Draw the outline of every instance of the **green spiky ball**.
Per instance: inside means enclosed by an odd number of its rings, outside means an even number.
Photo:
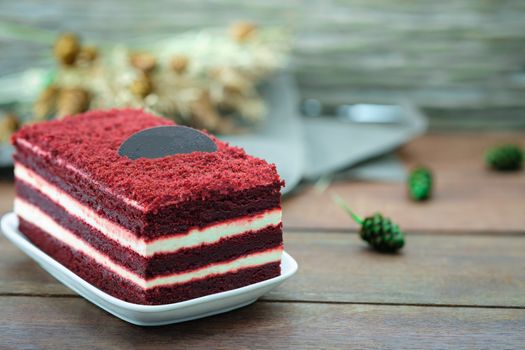
[[[343,200],[338,196],[334,196],[333,199],[340,207],[348,213],[353,220],[361,226],[360,233],[360,237],[368,243],[372,247],[378,251],[383,252],[393,253],[402,248],[405,244],[404,233],[400,230],[399,226],[395,224],[388,218],[383,217],[381,214],[377,213],[364,219],[355,214]]]
[[[433,178],[432,173],[427,167],[419,166],[411,171],[410,175],[408,179],[408,185],[409,195],[413,200],[418,201],[422,201],[430,198],[432,193],[433,182]]]
[[[378,251],[385,252],[394,252],[400,249],[404,246],[404,235],[397,224],[392,223],[391,219],[384,217],[378,213],[377,213],[372,216],[366,217],[363,222],[360,232],[361,238],[367,242]]]
[[[488,150],[485,156],[485,160],[487,165],[491,168],[495,170],[502,171],[511,171],[518,170],[522,168],[523,160],[523,151],[519,146],[508,144],[510,145],[505,145],[494,147]]]

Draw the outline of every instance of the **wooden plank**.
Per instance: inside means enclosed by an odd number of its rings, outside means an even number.
[[[410,235],[402,254],[393,256],[378,254],[368,249],[355,234],[321,233],[302,233],[286,232],[285,237],[285,249],[300,262],[298,274],[265,297],[266,300],[289,301],[416,304],[443,305],[461,305],[525,307],[525,268],[525,240],[520,237],[460,236],[442,236]],[[0,242],[0,294],[63,295],[75,294],[57,282],[2,238]]]
[[[321,233],[289,233],[285,234],[285,249],[299,261],[299,273],[281,287],[268,294],[267,298],[273,300],[294,300],[378,303],[505,306],[516,306],[525,307],[525,253],[525,240],[521,237],[475,236],[441,236],[409,235],[405,246],[400,255],[383,255],[370,250],[355,234]]]
[[[375,183],[342,181],[332,183],[324,193],[317,193],[313,187],[308,187],[285,200],[283,206],[283,220],[287,229],[305,229],[309,228],[343,230],[354,230],[358,227],[331,200],[331,194],[340,194],[356,212],[364,216],[379,211],[393,218],[406,231],[487,232],[498,233],[525,232],[525,172],[501,173],[486,170],[484,163],[484,153],[490,146],[506,142],[512,142],[525,146],[525,133],[503,134],[429,134],[410,143],[401,149],[400,154],[408,167],[419,163],[426,164],[433,169],[436,182],[433,200],[423,203],[415,203],[407,198],[405,183]]]
[[[0,312],[2,316],[0,347],[12,349],[43,348],[64,349],[162,349],[185,348],[248,349],[254,348],[269,349],[297,348],[302,349],[362,349],[413,348],[436,349],[450,348],[455,349],[489,348],[514,349],[521,348],[525,341],[525,310],[495,309],[352,305],[259,302],[251,306],[225,314],[176,325],[151,328],[133,326],[117,319],[82,299],[68,298],[0,297]]]

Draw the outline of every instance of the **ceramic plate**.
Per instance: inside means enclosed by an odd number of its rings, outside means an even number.
[[[162,325],[187,321],[230,311],[250,304],[272,289],[276,287],[295,273],[298,267],[296,261],[284,251],[281,264],[282,271],[280,276],[244,287],[177,303],[161,305],[142,305],[130,303],[116,298],[104,292],[85,281],[35,246],[18,230],[18,219],[14,213],[8,213],[1,219],[1,227],[4,234],[9,240],[40,265],[44,269],[61,282],[91,302],[121,319],[137,325],[148,326]]]

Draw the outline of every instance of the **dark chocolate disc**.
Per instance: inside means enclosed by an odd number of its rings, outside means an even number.
[[[125,156],[133,160],[140,158],[159,158],[172,155],[196,152],[213,152],[217,150],[216,144],[205,134],[192,128],[184,126],[160,126],[142,130],[134,134],[124,141],[121,145],[118,152],[120,156]]]

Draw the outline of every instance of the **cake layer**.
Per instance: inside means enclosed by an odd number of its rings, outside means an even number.
[[[98,186],[83,173],[59,161],[59,157],[51,161],[47,156],[37,156],[43,152],[28,149],[24,140],[19,140],[19,147],[14,157],[16,165],[15,170],[15,175],[36,188],[48,187],[55,192],[67,193],[71,197],[84,206],[94,208],[99,216],[118,223],[136,236],[143,236],[151,239],[165,235],[179,232],[183,233],[193,228],[205,227],[215,223],[259,212],[280,208],[280,184],[264,187],[259,187],[241,192],[234,192],[224,196],[218,196],[214,201],[196,201],[184,203],[178,206],[165,206],[151,212],[145,211],[134,202],[127,201],[121,196],[117,196],[103,186]]]
[[[183,301],[211,294],[241,287],[275,277],[280,274],[280,260],[256,266],[247,267],[224,274],[211,275],[204,279],[195,279],[184,283],[152,288],[144,290],[135,284],[109,270],[90,257],[74,249],[49,235],[37,227],[21,219],[19,228],[35,245],[76,274],[91,284],[113,296],[126,301],[139,304],[164,304]]]
[[[95,249],[89,244],[61,226],[51,218],[37,208],[33,212],[21,211],[16,213],[20,219],[29,224],[45,232],[45,234],[58,240],[72,249],[89,257],[102,266],[143,289],[147,289],[174,284],[184,283],[196,279],[203,279],[216,274],[224,274],[244,268],[257,266],[281,260],[282,246],[254,253],[230,260],[212,264],[194,270],[154,277],[149,279],[144,278],[123,266],[114,262],[106,255]],[[20,209],[27,209],[23,207],[17,207]]]
[[[24,126],[12,138],[13,143],[17,149],[23,147],[40,158],[44,158],[50,163],[76,170],[77,174],[106,189],[114,195],[125,198],[129,203],[135,203],[146,211],[154,211],[166,205],[178,205],[187,201],[208,200],[212,201],[219,195],[225,195],[237,191],[242,192],[249,189],[282,184],[274,165],[246,154],[242,149],[230,146],[210,135],[207,136],[218,146],[215,152],[195,152],[152,159],[142,158],[134,160],[119,155],[118,150],[121,144],[136,132],[152,127],[173,125],[172,121],[137,110],[122,109],[118,110],[92,111],[72,117]]]
[[[88,224],[109,239],[113,240],[124,247],[128,248],[140,255],[145,257],[160,253],[172,253],[184,248],[196,247],[202,244],[209,244],[217,242],[221,239],[232,237],[251,231],[257,231],[270,226],[278,226],[281,222],[281,210],[277,209],[228,220],[210,225],[206,227],[191,229],[185,232],[174,232],[155,239],[140,238],[124,227],[100,215],[91,208],[78,201],[67,193],[57,187],[52,185],[38,175],[21,164],[15,164],[15,177],[19,185],[18,190],[24,198],[34,199],[33,203],[41,207],[57,206],[79,220]]]
[[[13,137],[17,197],[15,201],[15,210],[20,220],[20,229],[35,244],[90,283],[122,299],[145,304],[158,304],[184,300],[256,282],[279,275],[282,250],[282,234],[280,189],[283,185],[273,164],[246,154],[242,149],[230,146],[210,135],[210,140],[218,147],[210,152],[179,153],[156,159],[145,158],[131,159],[118,153],[120,145],[137,132],[151,127],[174,125],[171,121],[136,110],[125,109],[91,112],[59,120],[23,126]]]
[[[151,127],[173,125],[171,121],[136,110],[124,109],[122,110],[92,111],[78,116],[24,126],[11,138],[15,149],[15,161],[21,163],[70,195],[138,235],[152,238],[175,232],[184,232],[193,227],[204,227],[216,222],[280,207],[280,189],[283,185],[274,165],[246,154],[242,149],[231,146],[209,135],[218,148],[213,152],[195,152],[154,159],[141,158],[133,160],[118,154],[119,146],[134,133]]]
[[[195,269],[213,263],[233,259],[248,254],[282,245],[282,226],[279,219],[277,225],[269,224],[260,229],[256,226],[246,225],[239,234],[225,235],[217,238],[214,226],[211,230],[211,236],[206,230],[172,237],[175,242],[170,242],[170,239],[159,239],[155,241],[138,245],[147,248],[152,244],[154,248],[159,246],[160,241],[166,241],[168,246],[178,246],[179,241],[188,242],[197,242],[168,253],[165,249],[150,255],[144,256],[108,236],[111,232],[102,233],[95,228],[79,218],[71,215],[68,211],[22,181],[17,181],[16,186],[17,197],[15,201],[15,211],[22,213],[32,213],[32,218],[41,211],[57,223],[99,251],[105,254],[113,261],[124,266],[145,278],[171,273]],[[191,240],[187,240],[193,235],[197,235]]]

